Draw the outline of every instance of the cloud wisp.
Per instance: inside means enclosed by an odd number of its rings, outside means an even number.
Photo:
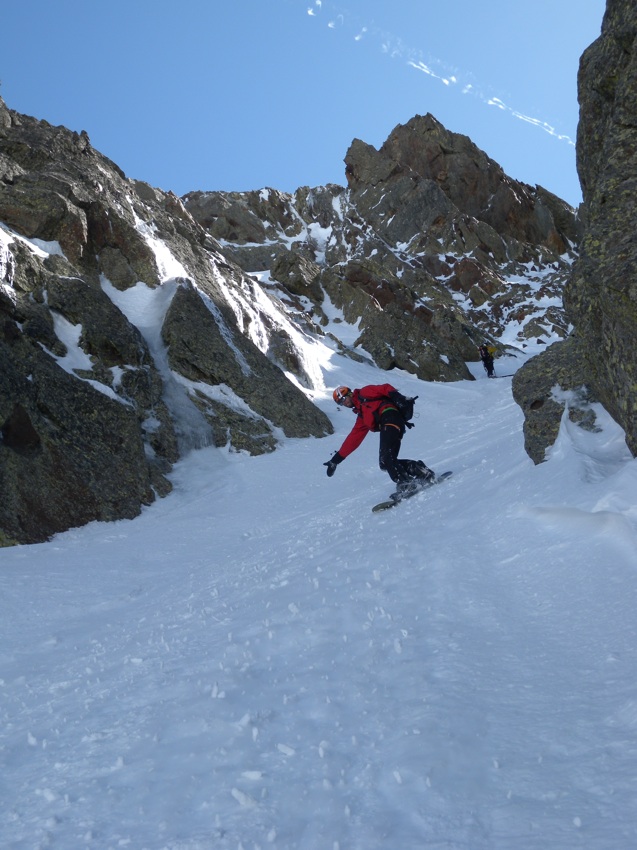
[[[486,96],[473,84],[469,83],[462,86],[461,93],[467,95],[472,95],[488,106],[494,106],[515,118],[538,128],[560,141],[564,141],[574,146],[574,142],[568,135],[558,132],[556,128],[541,119],[527,115],[511,107],[499,98]],[[428,65],[421,61],[409,60],[406,64],[439,81],[445,86],[458,85],[460,80],[454,75],[445,76],[437,73]]]
[[[328,15],[327,27],[333,30],[347,28],[354,33],[351,37],[354,42],[360,42],[366,37],[374,38],[380,43],[380,52],[394,60],[402,61],[409,67],[424,74],[448,88],[458,88],[461,94],[475,97],[486,106],[495,107],[517,120],[524,122],[545,132],[557,140],[574,146],[574,142],[567,134],[561,133],[546,121],[526,114],[508,105],[499,97],[486,95],[480,86],[470,82],[462,83],[458,70],[453,72],[440,60],[425,62],[422,58],[422,51],[408,46],[398,37],[373,26],[363,25],[358,21],[354,21],[352,16],[344,9],[334,10],[334,15]],[[312,17],[316,17],[323,12],[323,0],[314,0],[313,5],[307,8],[307,14]]]

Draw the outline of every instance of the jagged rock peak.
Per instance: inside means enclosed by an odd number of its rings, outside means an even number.
[[[574,209],[548,192],[513,181],[467,137],[449,132],[430,114],[397,126],[379,150],[355,138],[345,156],[347,186],[303,187],[288,195],[269,189],[246,193],[196,192],[184,197],[185,207],[210,235],[219,241],[224,254],[280,297],[290,311],[339,340],[340,327],[329,317],[340,312],[345,323],[359,329],[353,346],[342,347],[352,357],[369,356],[382,369],[402,368],[426,380],[454,380],[471,377],[465,361],[476,358],[477,342],[486,335],[499,338],[508,324],[516,324],[521,347],[567,335],[558,300],[575,252],[578,230]]]
[[[355,193],[368,185],[408,176],[434,182],[459,212],[486,223],[503,236],[537,245],[541,244],[557,254],[563,253],[578,240],[578,229],[574,211],[566,202],[539,186],[532,187],[509,178],[498,163],[489,157],[467,136],[450,131],[431,115],[416,116],[405,124],[396,127],[378,151],[356,139],[345,158],[348,184]]]

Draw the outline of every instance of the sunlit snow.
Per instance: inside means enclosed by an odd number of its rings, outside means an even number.
[[[566,418],[548,461],[536,468],[523,451],[522,413],[511,397],[511,378],[487,380],[480,364],[472,364],[476,382],[423,383],[402,372],[384,373],[323,348],[314,350],[326,387],[313,396],[332,419],[337,433],[325,439],[288,440],[273,454],[255,458],[213,447],[190,453],[173,471],[174,492],[134,519],[69,531],[44,544],[0,550],[0,749],[3,765],[0,846],[19,850],[48,847],[153,850],[439,850],[632,850],[637,844],[637,465],[628,452],[621,431],[598,406],[600,432],[584,432]],[[355,419],[331,402],[330,387],[387,381],[418,397],[416,426],[404,439],[403,456],[420,457],[436,470],[453,469],[453,478],[383,515],[370,511],[393,488],[377,465],[378,438],[373,435],[327,479],[323,464],[339,446]],[[497,374],[510,374],[523,360],[496,360]]]

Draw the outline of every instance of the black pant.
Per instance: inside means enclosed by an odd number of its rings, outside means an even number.
[[[387,471],[391,479],[396,483],[404,482],[412,478],[421,477],[420,469],[414,460],[399,460],[398,455],[405,430],[404,420],[397,410],[389,409],[382,414],[380,421],[379,465],[381,470]]]

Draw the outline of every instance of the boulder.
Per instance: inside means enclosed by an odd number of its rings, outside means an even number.
[[[512,385],[514,399],[524,412],[524,447],[529,456],[537,465],[545,460],[547,451],[554,443],[558,435],[562,418],[567,407],[569,419],[587,430],[594,430],[596,418],[592,404],[599,400],[591,390],[579,340],[572,336],[564,341],[554,343],[539,356],[532,358],[514,376]]]

